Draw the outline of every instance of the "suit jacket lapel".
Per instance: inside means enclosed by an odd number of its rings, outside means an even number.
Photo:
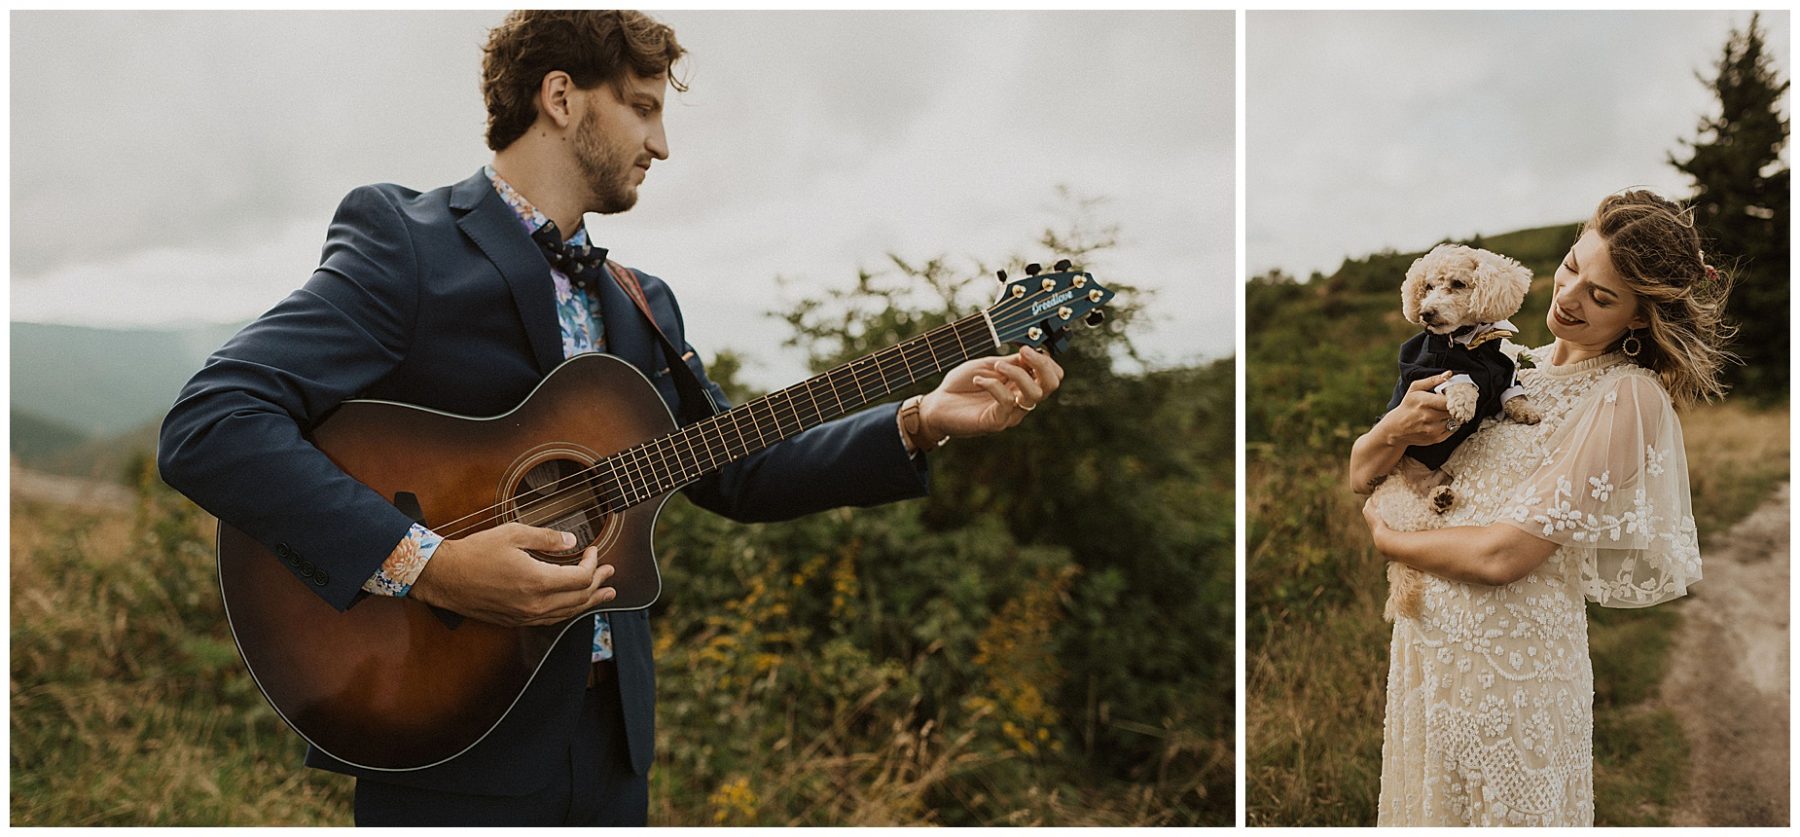
[[[509,284],[536,361],[542,373],[547,374],[564,360],[553,286],[549,276],[549,265],[536,245],[525,232],[516,214],[500,197],[484,173],[478,170],[473,176],[452,187],[451,207],[459,213],[457,224],[495,266]]]

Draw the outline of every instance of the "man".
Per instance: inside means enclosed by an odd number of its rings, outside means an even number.
[[[675,296],[659,278],[633,271],[653,324],[602,268],[583,215],[626,212],[653,164],[670,156],[661,115],[681,48],[669,28],[635,11],[515,12],[491,33],[482,70],[493,162],[462,183],[422,193],[387,184],[359,188],[345,198],[329,230],[320,266],[308,283],[229,341],[186,386],[163,426],[158,460],[165,480],[217,516],[285,557],[316,592],[341,611],[364,595],[408,596],[454,613],[504,625],[560,624],[611,601],[610,572],[591,548],[571,567],[542,563],[522,550],[566,548],[561,532],[511,524],[445,540],[337,468],[303,436],[346,398],[381,398],[468,416],[497,415],[519,404],[554,366],[578,352],[605,350],[642,369],[678,416],[692,409],[660,347],[660,330],[714,400],[725,401],[686,342]],[[358,824],[643,824],[653,740],[653,676],[648,618],[642,610],[594,617],[592,631],[570,629],[501,725],[464,754],[432,768],[392,773],[349,765],[311,748],[307,764],[358,776],[355,813]],[[1028,351],[959,365],[932,393],[829,422],[727,467],[683,489],[696,504],[739,520],[780,520],[840,505],[870,505],[924,494],[926,453],[947,438],[996,432],[1014,424],[1057,388],[1063,372],[1046,354]]]

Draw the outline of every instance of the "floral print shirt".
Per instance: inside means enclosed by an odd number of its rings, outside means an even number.
[[[604,326],[598,314],[597,300],[590,300],[584,291],[574,288],[564,273],[550,268],[565,358],[586,352],[602,351],[604,347]],[[376,595],[401,597],[407,594],[443,538],[422,525],[415,524],[378,569],[363,585],[364,590]],[[489,165],[483,169],[500,196],[517,214],[527,235],[535,232],[550,220]],[[591,656],[596,663],[614,656],[610,623],[605,614],[596,614]],[[583,224],[568,238],[571,246],[587,243],[587,233]]]

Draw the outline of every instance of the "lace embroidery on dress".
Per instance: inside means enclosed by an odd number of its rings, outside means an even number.
[[[1589,600],[1610,607],[1644,607],[1679,597],[1700,577],[1700,558],[1693,518],[1682,433],[1669,398],[1652,372],[1628,365],[1592,392],[1545,442],[1549,450],[1538,473],[1520,487],[1511,505],[1497,519],[1560,545],[1580,547],[1581,590]]]
[[[1452,582],[1428,575],[1420,618],[1395,620],[1390,656],[1378,822],[1382,825],[1591,825],[1593,816],[1592,673],[1587,638],[1585,599],[1615,606],[1640,606],[1680,595],[1699,575],[1679,424],[1656,378],[1617,354],[1551,367],[1546,349],[1527,350],[1536,366],[1520,370],[1520,381],[1546,416],[1536,427],[1491,418],[1445,462],[1463,499],[1432,526],[1480,526],[1502,521],[1562,545],[1550,559],[1520,581],[1498,587]]]

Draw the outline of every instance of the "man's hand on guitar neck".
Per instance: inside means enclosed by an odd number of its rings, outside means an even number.
[[[1025,346],[1016,354],[981,358],[965,362],[950,371],[936,389],[925,396],[920,411],[926,432],[933,437],[966,437],[995,433],[1020,424],[1025,415],[1057,390],[1064,374],[1059,364],[1046,352]]]
[[[603,584],[613,575],[613,566],[599,564],[597,548],[589,547],[576,565],[557,565],[538,560],[523,550],[560,551],[573,546],[573,536],[551,529],[533,527],[514,522],[441,543],[411,588],[410,597],[464,616],[504,626],[557,625],[614,599],[617,591]]]

